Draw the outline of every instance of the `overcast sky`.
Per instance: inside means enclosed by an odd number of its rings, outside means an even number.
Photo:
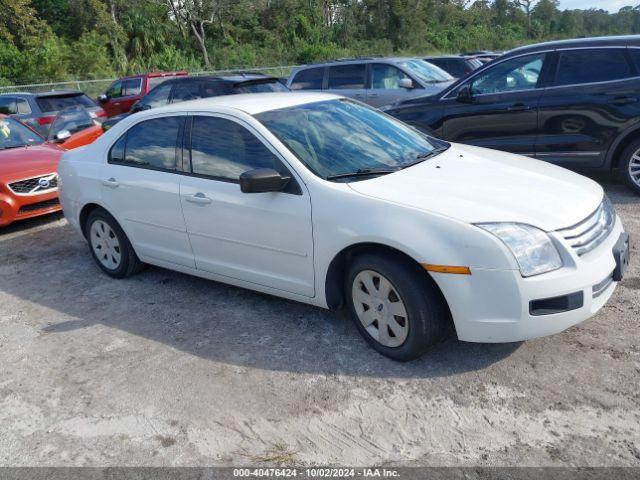
[[[596,8],[608,10],[610,12],[616,12],[624,6],[635,6],[640,4],[640,0],[560,0],[560,9],[581,9]]]

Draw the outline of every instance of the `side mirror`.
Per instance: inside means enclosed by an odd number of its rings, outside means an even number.
[[[240,175],[240,188],[243,193],[254,193],[277,192],[282,191],[286,186],[290,180],[290,177],[281,175],[276,170],[268,168],[260,168],[258,169],[250,170],[245,172]]]
[[[473,96],[471,86],[468,84],[460,88],[458,91],[456,99],[458,102],[465,103],[471,103],[473,100]]]
[[[71,133],[67,130],[62,130],[57,133],[56,133],[54,137],[54,141],[58,143],[61,143],[65,141],[71,137]]]
[[[106,94],[100,94],[97,99],[99,103],[104,103],[108,101],[108,98]]]
[[[400,78],[399,85],[400,87],[406,89],[413,89],[414,87],[413,82],[411,79],[407,78],[402,78],[401,80]]]

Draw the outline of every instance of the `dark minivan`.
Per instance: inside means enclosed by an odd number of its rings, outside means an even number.
[[[552,162],[572,169],[610,171],[617,168],[631,188],[640,194],[640,35],[557,41],[522,47],[509,52],[457,82],[439,94],[410,100],[382,108],[388,113],[422,130],[447,140],[512,152]]]

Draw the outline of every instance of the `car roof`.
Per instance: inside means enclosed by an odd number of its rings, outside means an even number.
[[[640,46],[640,35],[627,35],[623,36],[611,36],[571,39],[552,41],[519,47],[509,51],[503,55],[510,56],[518,54],[547,50],[551,50],[567,48],[580,48],[604,46]]]
[[[339,99],[344,97],[327,93],[313,92],[274,92],[270,93],[254,93],[219,96],[187,101],[145,111],[153,113],[168,113],[192,111],[206,111],[211,110],[216,111],[220,107],[238,110],[251,115],[255,115],[263,112],[323,101]]]
[[[214,76],[185,76],[172,78],[162,83],[167,84],[183,82],[204,81],[226,82],[233,83],[248,82],[258,80],[270,80],[277,81],[278,78],[258,73],[237,73],[237,74]]]
[[[149,78],[167,77],[180,76],[185,76],[189,74],[185,69],[180,71],[174,71],[152,72],[144,73],[135,75],[131,75],[123,77],[118,78],[117,80],[133,79],[146,77]]]
[[[302,65],[295,70],[300,70],[308,68],[313,68],[330,66],[347,64],[370,63],[395,63],[410,60],[420,60],[423,58],[418,56],[410,57],[403,57],[399,56],[389,57],[361,57],[338,59],[321,62]]]
[[[19,96],[34,97],[38,98],[55,96],[66,95],[84,95],[84,92],[78,90],[64,89],[57,90],[53,90],[44,92],[38,92],[36,93],[32,92],[28,92],[18,91],[12,92],[0,93],[0,96]]]

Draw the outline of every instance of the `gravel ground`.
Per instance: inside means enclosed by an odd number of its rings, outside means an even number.
[[[555,336],[517,344],[485,345],[448,340],[414,363],[399,364],[378,355],[360,338],[354,326],[340,314],[152,267],[125,281],[111,280],[93,264],[85,244],[60,215],[11,226],[0,234],[0,465],[85,466],[144,465],[150,466],[267,464],[416,465],[525,465],[640,466],[640,299],[640,199],[618,184],[605,186],[632,237],[632,264],[626,278],[604,309],[592,319]]]

